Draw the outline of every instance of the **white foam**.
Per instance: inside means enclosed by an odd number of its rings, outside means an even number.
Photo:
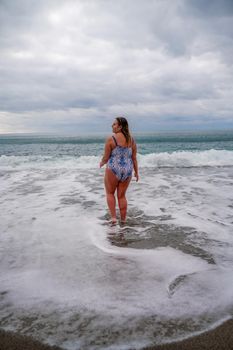
[[[233,151],[219,150],[212,149],[205,151],[179,151],[168,153],[168,152],[145,154],[147,155],[138,154],[139,167],[169,167],[171,168],[176,167],[198,167],[207,166],[211,167],[220,166],[233,166]],[[0,168],[5,169],[16,168],[20,167],[21,168],[68,168],[87,169],[98,168],[101,156],[79,156],[81,157],[63,156],[59,157],[38,155],[28,156],[10,156],[2,155],[0,158]]]
[[[82,156],[78,157],[64,156],[59,157],[49,156],[36,155],[30,156],[10,156],[2,155],[0,158],[0,167],[4,169],[16,168],[20,167],[21,168],[53,168],[79,168],[77,169],[84,168],[82,169],[91,168],[95,168],[99,166],[100,157],[94,156]]]
[[[166,152],[160,153],[154,153],[146,155],[139,155],[139,161],[141,166],[146,167],[186,167],[217,166],[233,166],[233,151],[219,150],[212,149],[205,151],[178,151],[170,153]]]
[[[19,310],[25,309],[29,313],[37,307],[37,313],[60,311],[62,322],[66,322],[67,329],[62,323],[58,331],[54,326],[52,341],[57,340],[68,349],[75,348],[78,339],[65,343],[66,331],[70,329],[69,318],[74,313],[81,315],[85,324],[85,317],[96,317],[95,321],[87,325],[86,339],[98,329],[111,325],[118,330],[129,326],[135,329],[138,321],[154,315],[159,324],[168,322],[171,318],[183,320],[191,318],[197,322],[207,315],[215,321],[222,318],[230,313],[233,299],[232,260],[232,233],[229,225],[232,220],[230,205],[233,201],[231,188],[232,168],[205,168],[181,169],[174,167],[170,169],[158,168],[156,172],[147,168],[141,170],[142,181],[138,183],[133,182],[128,190],[129,209],[136,208],[142,211],[142,215],[152,215],[143,222],[156,223],[166,234],[166,225],[174,225],[174,233],[186,225],[197,231],[196,245],[202,247],[208,254],[213,256],[216,265],[210,264],[204,259],[185,252],[179,247],[187,241],[177,242],[176,249],[168,246],[151,249],[122,248],[111,245],[107,237],[110,229],[114,234],[119,234],[119,228],[103,226],[101,217],[106,213],[103,179],[96,174],[96,169],[91,169],[83,175],[83,162],[89,167],[93,162],[93,158],[80,158],[80,164],[76,166],[77,159],[70,157],[63,160],[47,160],[54,166],[48,167],[30,159],[29,163],[32,168],[24,168],[19,160],[16,171],[3,171],[2,184],[0,191],[0,196],[4,204],[1,208],[0,235],[1,262],[0,291],[8,291],[1,309],[15,317],[14,322],[16,326],[20,323]],[[154,335],[152,328],[145,331],[142,341],[146,341]],[[142,224],[136,232],[140,236],[145,228]],[[51,329],[48,325],[48,334],[44,328],[44,338],[47,339]],[[121,349],[125,339],[120,339],[118,349]],[[203,248],[202,238],[209,239]],[[42,323],[51,322],[50,318],[45,318]],[[138,338],[136,334],[132,341],[137,342]],[[175,285],[171,292],[171,285]],[[125,349],[131,346],[126,344]]]

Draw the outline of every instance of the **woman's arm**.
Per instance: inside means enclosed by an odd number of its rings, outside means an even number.
[[[105,145],[104,154],[100,163],[100,168],[107,163],[110,157],[112,149],[112,137],[110,137],[106,140]]]
[[[132,150],[132,156],[134,171],[134,176],[136,177],[136,181],[140,180],[139,179],[138,169],[137,154],[137,146],[135,142],[136,141],[133,141]]]

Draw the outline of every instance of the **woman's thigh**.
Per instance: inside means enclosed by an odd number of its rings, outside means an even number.
[[[116,176],[110,169],[106,168],[105,172],[105,176],[104,181],[107,194],[108,193],[114,193],[118,185],[119,181]]]
[[[130,183],[132,177],[127,178],[124,182],[119,182],[118,186],[117,187],[117,194],[118,198],[120,198],[124,197],[128,187]]]

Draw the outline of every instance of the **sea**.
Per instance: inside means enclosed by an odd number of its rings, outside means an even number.
[[[106,135],[97,134],[72,136],[31,134],[0,135],[0,328],[29,336],[48,344],[58,345],[67,350],[89,349],[127,350],[180,340],[215,327],[233,316],[233,131],[165,132],[133,135],[138,146],[139,182],[133,178],[127,192],[128,214],[126,225],[110,226],[104,187],[104,168],[98,168],[103,151]]]

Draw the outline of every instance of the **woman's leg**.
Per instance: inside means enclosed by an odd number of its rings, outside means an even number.
[[[105,183],[106,195],[107,202],[111,216],[112,220],[112,222],[116,222],[116,203],[115,196],[114,194],[117,187],[119,181],[115,175],[110,169],[106,168],[104,182]]]
[[[127,189],[131,180],[131,177],[130,177],[123,182],[119,182],[119,183],[117,187],[117,191],[118,203],[120,211],[121,221],[125,223],[127,211],[127,201],[125,195]]]

